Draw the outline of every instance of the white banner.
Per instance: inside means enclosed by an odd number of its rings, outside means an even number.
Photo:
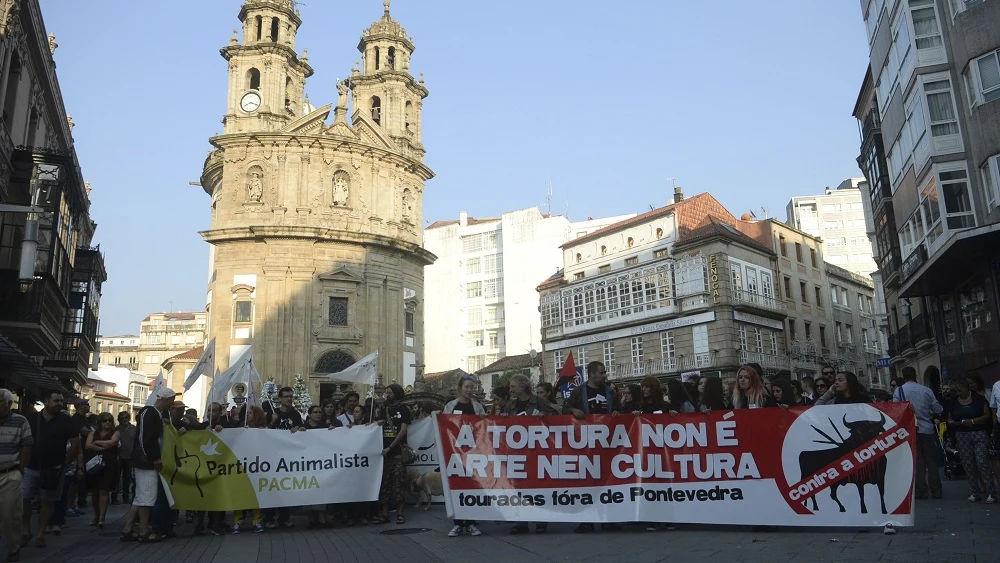
[[[383,467],[381,428],[375,424],[350,428],[320,429],[294,433],[278,430],[244,428],[213,431],[192,431],[181,435],[167,426],[164,442],[161,472],[174,507],[179,509],[227,511],[244,509],[372,501],[377,500]]]
[[[427,417],[416,421],[409,425],[407,432],[407,442],[416,455],[415,461],[407,465],[409,471],[418,475],[437,471],[440,467],[435,439],[436,435],[433,418]],[[437,503],[442,503],[446,501],[444,496],[433,495],[431,501]]]

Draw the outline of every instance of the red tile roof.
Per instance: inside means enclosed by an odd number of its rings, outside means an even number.
[[[115,399],[118,400],[130,401],[130,398],[115,392],[94,392],[95,397]]]
[[[759,241],[738,230],[736,226],[725,223],[714,217],[709,217],[707,223],[691,231],[677,243],[675,245],[676,248],[681,248],[699,241],[709,239],[713,237],[722,237],[727,239],[761,251],[771,255],[776,254],[773,250]]]
[[[202,346],[197,347],[177,355],[171,357],[166,360],[168,361],[199,360],[204,351],[204,347]]]
[[[531,358],[530,354],[521,354],[523,355],[508,356],[497,361],[476,372],[478,374],[501,372],[509,370],[529,368],[533,366],[541,365],[542,358],[537,354],[535,358]]]
[[[731,214],[708,193],[701,193],[673,204],[665,206],[607,226],[598,230],[564,243],[560,248],[564,248],[583,242],[589,241],[634,225],[641,224],[650,220],[674,213],[678,214],[678,237],[682,236],[686,230],[690,230],[693,225],[697,225],[704,221],[704,217],[711,211],[723,213],[735,221]]]

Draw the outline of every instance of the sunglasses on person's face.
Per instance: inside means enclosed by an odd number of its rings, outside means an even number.
[[[816,387],[818,389],[823,389],[827,388],[827,385],[825,384],[817,384]]]

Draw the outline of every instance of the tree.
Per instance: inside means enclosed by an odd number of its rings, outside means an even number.
[[[296,374],[295,380],[292,387],[293,393],[293,408],[294,408],[301,413],[306,413],[312,404],[311,396],[305,383],[301,375]]]
[[[509,389],[510,381],[514,375],[520,375],[524,374],[524,370],[518,369],[511,369],[503,372],[493,380],[491,394],[496,390],[500,388]]]

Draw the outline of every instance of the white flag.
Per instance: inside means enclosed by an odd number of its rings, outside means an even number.
[[[374,385],[377,379],[377,371],[378,351],[375,351],[342,371],[335,373],[326,374],[327,378],[338,381]]]
[[[202,375],[210,375],[214,372],[215,360],[215,338],[213,338],[205,348],[199,359],[184,382],[183,387],[184,391],[189,390]]]
[[[154,405],[160,391],[166,387],[165,379],[163,370],[161,368],[158,376],[149,394],[146,402],[146,406],[150,406]]]

